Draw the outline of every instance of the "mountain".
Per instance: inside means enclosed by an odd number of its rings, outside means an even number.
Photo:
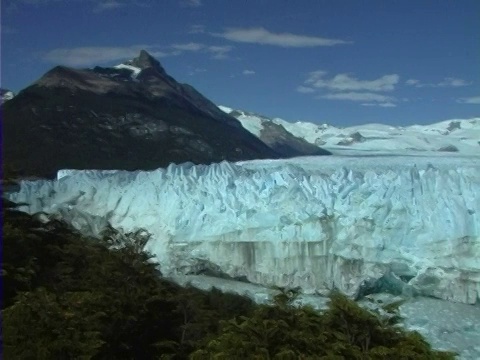
[[[7,89],[1,88],[0,89],[0,103],[3,103],[14,98],[15,94],[11,91]]]
[[[462,119],[452,119],[428,125],[416,125],[405,127],[400,127],[381,124],[370,124],[341,128],[325,124],[320,125],[307,122],[289,122],[279,118],[272,118],[244,111],[232,109],[224,106],[219,106],[222,110],[235,117],[241,122],[242,126],[258,137],[262,139],[262,135],[273,124],[281,126],[295,138],[302,139],[311,144],[318,146],[335,154],[359,153],[363,154],[384,153],[391,154],[396,153],[401,154],[419,152],[453,152],[465,155],[478,155],[480,151],[480,118]]]
[[[299,156],[306,155],[327,155],[331,154],[330,152],[310,143],[303,138],[297,136],[286,130],[284,126],[276,123],[269,118],[258,114],[239,110],[235,110],[224,106],[218,106],[222,111],[238,119],[244,128],[249,131],[273,149],[282,154],[291,154]]]
[[[53,68],[37,81],[4,104],[3,128],[4,132],[3,153],[4,163],[14,168],[20,168],[20,174],[26,176],[53,177],[59,169],[67,168],[86,169],[98,169],[147,170],[182,162],[205,163],[263,158],[278,158],[289,154],[276,152],[244,129],[236,119],[226,114],[210,101],[189,85],[179,83],[167,74],[159,62],[144,50],[135,59],[111,68],[76,69],[60,66]]]

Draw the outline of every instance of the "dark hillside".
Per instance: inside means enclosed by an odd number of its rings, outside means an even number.
[[[180,84],[167,74],[160,64],[143,50],[139,56],[126,64],[130,66],[137,66],[140,72],[136,74],[127,68],[96,68],[92,70],[80,70],[57,66],[48,72],[34,84],[3,105],[3,160],[9,166],[18,168],[23,176],[54,176],[57,170],[64,168],[146,170],[183,162],[205,163],[263,158],[279,158],[279,154],[243,128],[237,120],[219,110],[214,104],[188,85]]]

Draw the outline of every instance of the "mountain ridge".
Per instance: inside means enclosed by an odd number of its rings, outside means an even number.
[[[149,170],[175,163],[189,162],[207,164],[214,162],[287,157],[305,155],[289,148],[272,148],[244,129],[238,120],[225,113],[192,86],[179,83],[164,70],[160,63],[145,51],[141,51],[139,56],[115,67],[86,69],[75,69],[63,66],[56,66],[4,105],[3,127],[5,135],[3,151],[5,164],[18,170],[24,176],[54,177],[57,171],[64,168],[94,169]]]
[[[335,154],[346,154],[354,152],[361,153],[383,152],[387,153],[402,152],[457,152],[469,155],[480,155],[480,118],[460,119],[450,119],[427,125],[395,126],[384,124],[366,124],[341,128],[326,124],[320,125],[308,122],[291,122],[278,118],[272,118],[251,112],[233,109],[222,105],[218,107],[238,119],[244,128],[259,138],[266,124],[276,124],[281,126],[288,132],[294,136],[303,139],[309,143],[318,146]]]

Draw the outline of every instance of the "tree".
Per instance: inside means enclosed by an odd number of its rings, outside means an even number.
[[[393,316],[372,313],[362,308],[352,300],[337,292],[331,292],[329,309],[321,313],[307,306],[295,308],[292,304],[297,292],[281,289],[280,293],[276,296],[272,305],[262,305],[257,308],[251,317],[241,317],[222,323],[221,331],[202,348],[192,354],[192,359],[214,358],[223,359],[241,359],[245,358],[268,359],[445,359],[453,359],[453,353],[433,351],[423,338],[416,333],[407,332],[389,323]]]
[[[89,359],[95,356],[104,342],[101,338],[99,319],[105,317],[106,313],[90,311],[88,304],[97,295],[86,292],[69,293],[59,297],[44,288],[39,288],[33,291],[19,294],[16,303],[3,311],[4,345],[4,354],[6,359],[40,359]]]

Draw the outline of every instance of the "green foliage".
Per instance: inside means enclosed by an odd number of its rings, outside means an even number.
[[[61,297],[43,288],[38,288],[33,291],[20,294],[15,304],[7,308],[3,313],[4,321],[4,354],[7,359],[90,359],[95,355],[104,343],[101,337],[100,329],[98,325],[100,320],[107,315],[103,312],[91,311],[91,306],[96,294],[85,292],[65,293]]]
[[[3,235],[4,255],[2,273],[5,295],[2,309],[5,351],[6,358],[58,359],[79,358],[109,359],[126,358],[152,359],[173,357],[185,358],[204,336],[217,331],[219,320],[248,313],[253,305],[250,300],[214,291],[207,293],[192,288],[185,289],[161,278],[158,265],[151,261],[151,256],[143,251],[146,236],[143,232],[128,234],[121,238],[112,232],[107,234],[103,242],[83,237],[61,222],[54,221],[44,224],[36,217],[14,210],[12,204],[5,201]]]
[[[273,287],[274,289],[278,291],[279,292],[275,295],[273,300],[275,305],[279,306],[280,307],[285,307],[293,305],[294,301],[297,299],[300,294],[300,288],[296,288],[290,289],[283,287]]]
[[[41,222],[38,216],[31,216],[14,209],[14,204],[4,201],[3,247],[4,255],[1,274],[4,286],[4,302],[2,308],[4,355],[8,359],[281,359],[453,359],[452,354],[433,351],[419,334],[405,331],[394,325],[399,319],[397,308],[399,304],[395,304],[377,313],[368,312],[341,294],[331,293],[329,310],[321,313],[310,307],[296,307],[292,305],[299,294],[298,289],[281,289],[271,305],[255,305],[250,300],[231,294],[224,294],[216,289],[206,292],[189,287],[183,288],[163,279],[150,255],[143,251],[148,235],[142,231],[124,235],[108,228],[103,242],[83,237],[60,221]]]
[[[385,316],[367,311],[345,296],[337,292],[331,292],[329,309],[320,313],[307,306],[295,308],[291,304],[297,293],[280,288],[281,292],[275,298],[275,303],[271,306],[259,306],[251,317],[241,317],[223,322],[219,335],[210,339],[206,346],[192,354],[191,359],[217,358],[222,359],[242,359],[246,358],[265,359],[442,359],[454,359],[454,354],[433,350],[418,333],[405,331],[398,327],[392,326],[391,321],[396,321],[398,317],[393,316],[399,304],[390,307]]]

